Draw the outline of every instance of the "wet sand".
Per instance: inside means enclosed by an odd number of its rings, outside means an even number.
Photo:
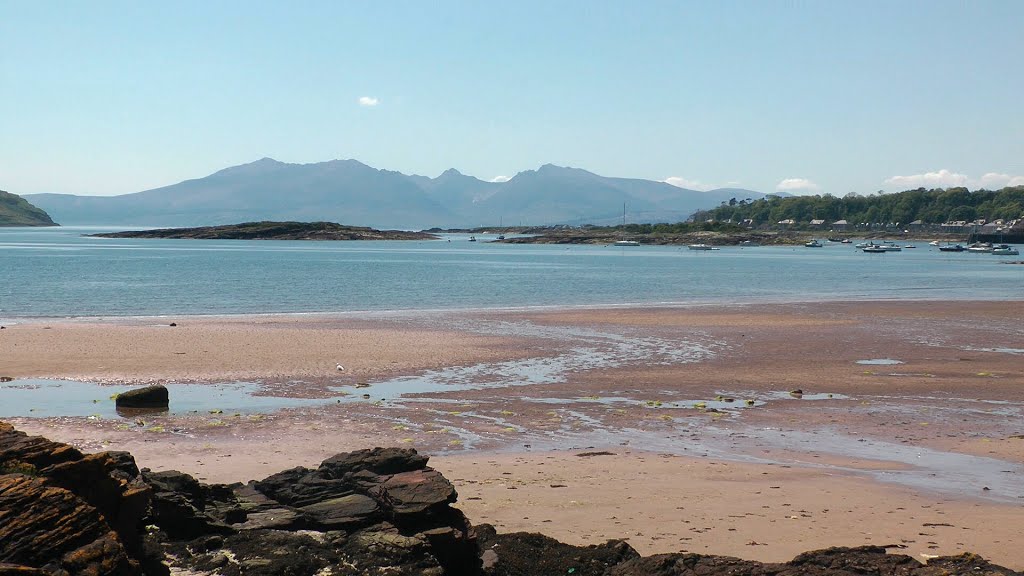
[[[504,530],[537,530],[577,544],[624,536],[643,553],[685,550],[782,561],[803,550],[831,545],[900,544],[916,556],[974,551],[1011,568],[1024,569],[1024,551],[1013,545],[1024,522],[1024,437],[1024,336],[1024,306],[1019,302],[860,302],[719,307],[560,310],[363,316],[198,318],[130,320],[24,323],[0,331],[0,376],[69,378],[108,381],[258,381],[268,394],[321,398],[340,386],[349,396],[320,405],[265,414],[233,412],[229,403],[209,410],[132,419],[12,418],[19,428],[90,449],[130,449],[142,467],[180,469],[210,481],[244,481],[297,465],[313,465],[333,453],[376,445],[412,446],[433,456],[432,463],[458,486],[461,506],[474,522],[492,522]],[[610,456],[579,457],[577,452],[612,452]]]

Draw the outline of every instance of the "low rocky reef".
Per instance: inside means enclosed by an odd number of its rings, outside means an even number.
[[[284,222],[262,221],[228,225],[185,228],[172,228],[92,234],[93,237],[114,238],[212,239],[223,240],[231,239],[252,240],[319,240],[324,241],[337,240],[433,240],[439,237],[431,233],[394,230],[378,230],[373,228],[348,226],[329,222]]]
[[[973,554],[936,558],[923,565],[909,556],[887,553],[884,547],[833,548],[803,554],[785,564],[766,564],[729,557],[679,553],[642,557],[621,539],[594,546],[571,546],[537,533],[498,534],[490,525],[473,526],[453,504],[457,497],[455,489],[440,473],[427,466],[428,458],[410,449],[380,448],[337,454],[314,468],[297,467],[247,484],[203,484],[183,472],[140,470],[127,452],[85,454],[68,445],[27,435],[0,421],[0,576],[86,575],[150,575],[189,574],[325,576],[332,575],[480,575],[501,576],[570,575],[576,576],[693,575],[811,576],[818,575],[936,576],[953,574],[1010,575],[1019,573],[990,563]]]

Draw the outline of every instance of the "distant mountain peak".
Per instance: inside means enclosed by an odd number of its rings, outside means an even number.
[[[435,177],[413,175],[372,167],[354,159],[334,159],[309,163],[287,163],[265,156],[252,162],[224,169],[212,175],[120,197],[93,197],[42,195],[31,200],[57,220],[67,224],[107,225],[125,222],[150,226],[206,225],[265,220],[328,220],[384,228],[478,225],[498,219],[536,224],[621,223],[623,202],[628,204],[630,221],[643,222],[682,221],[699,209],[709,209],[731,198],[758,198],[764,195],[738,189],[701,192],[678,188],[663,182],[634,178],[605,177],[584,169],[548,163],[500,181],[485,181],[451,167]]]
[[[584,169],[567,166],[561,166],[549,163],[541,166],[536,172],[537,174],[544,175],[567,175],[569,174],[585,176],[597,176],[597,175]]]
[[[213,175],[223,175],[244,174],[264,172],[275,170],[287,164],[285,164],[269,157],[265,157],[255,161],[244,164],[233,166],[218,171]]]

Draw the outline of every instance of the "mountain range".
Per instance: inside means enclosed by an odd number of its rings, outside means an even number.
[[[338,160],[309,164],[289,164],[268,158],[224,169],[208,176],[137,193],[114,196],[80,196],[65,194],[31,194],[24,197],[64,225],[183,226],[213,225],[263,220],[328,221],[379,228],[421,229],[431,227],[467,227],[507,225],[612,224],[627,222],[673,222],[687,219],[695,211],[714,207],[731,199],[761,198],[765,194],[743,189],[691,190],[652,180],[605,177],[580,169],[548,165],[520,173],[505,182],[488,182],[450,169],[435,178],[376,169],[355,160]]]

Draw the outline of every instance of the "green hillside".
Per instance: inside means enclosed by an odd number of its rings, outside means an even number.
[[[0,226],[57,226],[45,211],[31,204],[19,196],[0,190]]]
[[[1014,186],[995,191],[980,190],[972,192],[963,187],[927,190],[923,188],[898,193],[861,196],[851,194],[841,198],[829,195],[801,196],[781,198],[772,196],[757,200],[733,199],[712,210],[698,212],[693,218],[698,221],[709,220],[738,222],[749,219],[756,225],[770,225],[783,220],[792,219],[797,225],[806,224],[814,218],[832,222],[843,219],[851,223],[909,223],[919,220],[926,224],[940,224],[946,222],[984,220],[1015,220],[1024,217],[1024,186]]]

